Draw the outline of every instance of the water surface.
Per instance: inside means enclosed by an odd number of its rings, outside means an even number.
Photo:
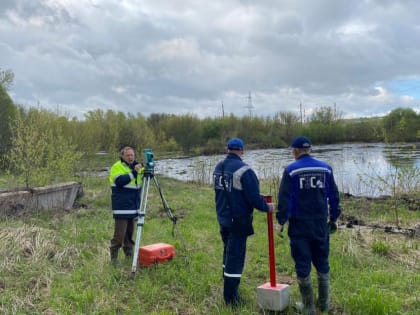
[[[407,190],[413,186],[420,185],[420,143],[415,144],[387,145],[380,143],[369,144],[354,143],[350,144],[341,144],[314,146],[312,155],[330,164],[333,168],[335,178],[340,191],[355,195],[374,196],[391,194],[397,185]],[[155,170],[157,175],[163,175],[185,181],[202,181],[210,184],[213,170],[217,162],[224,158],[223,154],[213,156],[199,156],[190,158],[157,160]],[[265,150],[245,150],[243,160],[255,170],[260,179],[276,178],[280,179],[285,166],[293,161],[290,149],[269,149]],[[398,178],[397,173],[400,177],[398,184]]]

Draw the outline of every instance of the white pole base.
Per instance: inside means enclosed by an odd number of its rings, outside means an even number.
[[[290,299],[290,286],[286,284],[276,284],[276,286],[271,286],[270,282],[260,285],[257,289],[257,304],[262,308],[268,310],[277,311],[281,311],[288,307]]]

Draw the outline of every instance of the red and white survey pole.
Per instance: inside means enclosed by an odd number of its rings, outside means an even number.
[[[269,262],[270,282],[262,285],[257,288],[257,303],[261,308],[269,310],[278,311],[284,310],[289,304],[290,296],[290,286],[287,284],[278,284],[276,281],[275,260],[274,241],[274,236],[273,219],[272,212],[268,212],[267,215],[268,239],[269,257]],[[265,201],[268,203],[272,203],[272,196],[263,196]]]
[[[273,223],[272,212],[268,212],[267,215],[268,236],[269,257],[269,263],[270,279],[270,283],[271,287],[276,287],[276,278],[275,263],[274,242]]]

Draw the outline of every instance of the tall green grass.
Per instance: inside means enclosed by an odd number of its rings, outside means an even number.
[[[266,215],[259,212],[255,214],[255,235],[249,238],[245,270],[241,281],[240,290],[247,302],[234,311],[224,305],[222,297],[222,269],[221,264],[222,246],[215,217],[213,190],[208,186],[199,186],[165,178],[157,178],[174,215],[178,217],[178,229],[187,244],[185,249],[180,239],[172,237],[172,223],[163,209],[157,189],[151,183],[146,218],[140,245],[162,242],[173,244],[176,249],[176,257],[172,261],[152,267],[138,267],[135,277],[131,279],[131,260],[126,260],[120,252],[120,265],[115,267],[110,264],[108,247],[113,230],[113,220],[110,210],[110,193],[106,178],[84,178],[84,197],[76,203],[87,206],[68,212],[60,210],[46,212],[36,211],[30,216],[0,219],[0,313],[9,314],[255,314],[269,314],[259,308],[256,301],[256,287],[269,281]],[[420,241],[419,237],[386,234],[379,229],[375,230],[359,228],[347,229],[341,227],[331,238],[331,286],[332,314],[416,314],[420,308]],[[289,251],[288,239],[275,236],[277,281],[291,283],[291,306],[300,299],[295,279],[294,266]],[[343,200],[344,214],[362,216],[366,222],[393,222],[392,207],[382,203],[380,211],[372,204]],[[407,211],[401,210],[401,221],[408,227],[420,223],[420,211]],[[273,183],[262,182],[262,193],[268,193]],[[296,314],[291,307],[282,314]],[[316,289],[316,277],[313,271],[313,281]]]

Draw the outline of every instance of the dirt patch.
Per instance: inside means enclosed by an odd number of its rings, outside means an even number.
[[[412,228],[405,228],[389,225],[376,223],[370,224],[364,222],[364,220],[358,218],[352,215],[347,216],[345,215],[341,217],[341,221],[345,223],[340,224],[339,228],[350,228],[348,229],[357,228],[367,228],[373,230],[381,230],[386,233],[396,234],[400,234],[411,237],[420,237],[420,223],[415,224]]]

